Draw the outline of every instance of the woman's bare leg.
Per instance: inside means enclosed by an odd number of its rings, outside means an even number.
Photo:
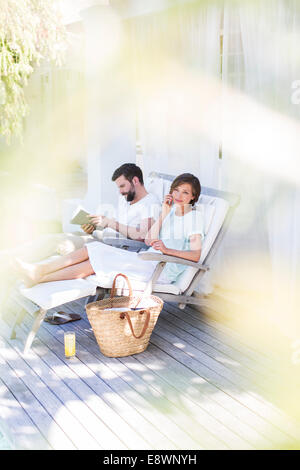
[[[87,247],[83,247],[68,254],[64,256],[59,257],[48,263],[45,263],[39,266],[43,266],[44,273],[50,273],[67,267],[73,265],[80,263],[89,259]]]
[[[90,275],[95,274],[93,269],[89,261],[89,260],[80,263],[69,266],[56,271],[45,275],[41,279],[40,277],[39,283],[49,282],[63,280],[80,279],[86,277]]]
[[[71,253],[53,260],[51,262],[40,264],[34,264],[26,263],[20,260],[15,261],[16,268],[23,277],[25,281],[28,286],[33,285],[39,283],[42,278],[51,273],[56,271],[61,270],[70,266],[79,264],[89,259],[88,254],[86,247],[84,247]]]

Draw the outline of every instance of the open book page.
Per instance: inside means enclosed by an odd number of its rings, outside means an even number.
[[[78,225],[91,224],[90,218],[90,214],[82,208],[80,207],[78,208],[77,208],[75,213],[73,217],[70,222],[72,224]]]

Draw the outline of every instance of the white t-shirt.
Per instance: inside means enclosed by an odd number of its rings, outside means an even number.
[[[136,227],[140,224],[143,219],[153,218],[155,220],[158,218],[161,208],[162,203],[157,196],[149,192],[147,195],[137,202],[133,204],[127,203],[125,196],[120,196],[118,206],[117,216],[116,218],[119,223],[130,226]]]
[[[194,209],[183,216],[177,216],[175,213],[176,208],[174,205],[164,220],[159,235],[159,237],[164,243],[167,248],[186,251],[191,250],[189,238],[193,235],[200,234],[203,242],[204,234],[204,224],[202,211]],[[178,277],[186,268],[183,264],[167,263],[163,272],[170,280],[170,282],[176,281]],[[158,251],[151,247],[148,251],[152,251],[156,252]]]

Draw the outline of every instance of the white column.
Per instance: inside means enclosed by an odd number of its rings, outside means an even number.
[[[116,205],[118,194],[115,184],[110,180],[115,169],[125,162],[135,162],[136,156],[135,114],[130,77],[130,69],[127,61],[121,19],[117,17],[109,5],[96,5],[81,12],[85,32],[86,50],[86,86],[87,94],[86,119],[87,139],[88,145],[87,152],[88,190],[85,200],[85,204],[88,210],[96,210],[99,204],[111,204]]]

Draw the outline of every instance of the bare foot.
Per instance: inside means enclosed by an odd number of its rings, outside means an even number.
[[[25,262],[17,258],[15,258],[14,263],[14,268],[20,276],[24,282],[26,287],[31,287],[39,283],[44,274],[42,266]]]

